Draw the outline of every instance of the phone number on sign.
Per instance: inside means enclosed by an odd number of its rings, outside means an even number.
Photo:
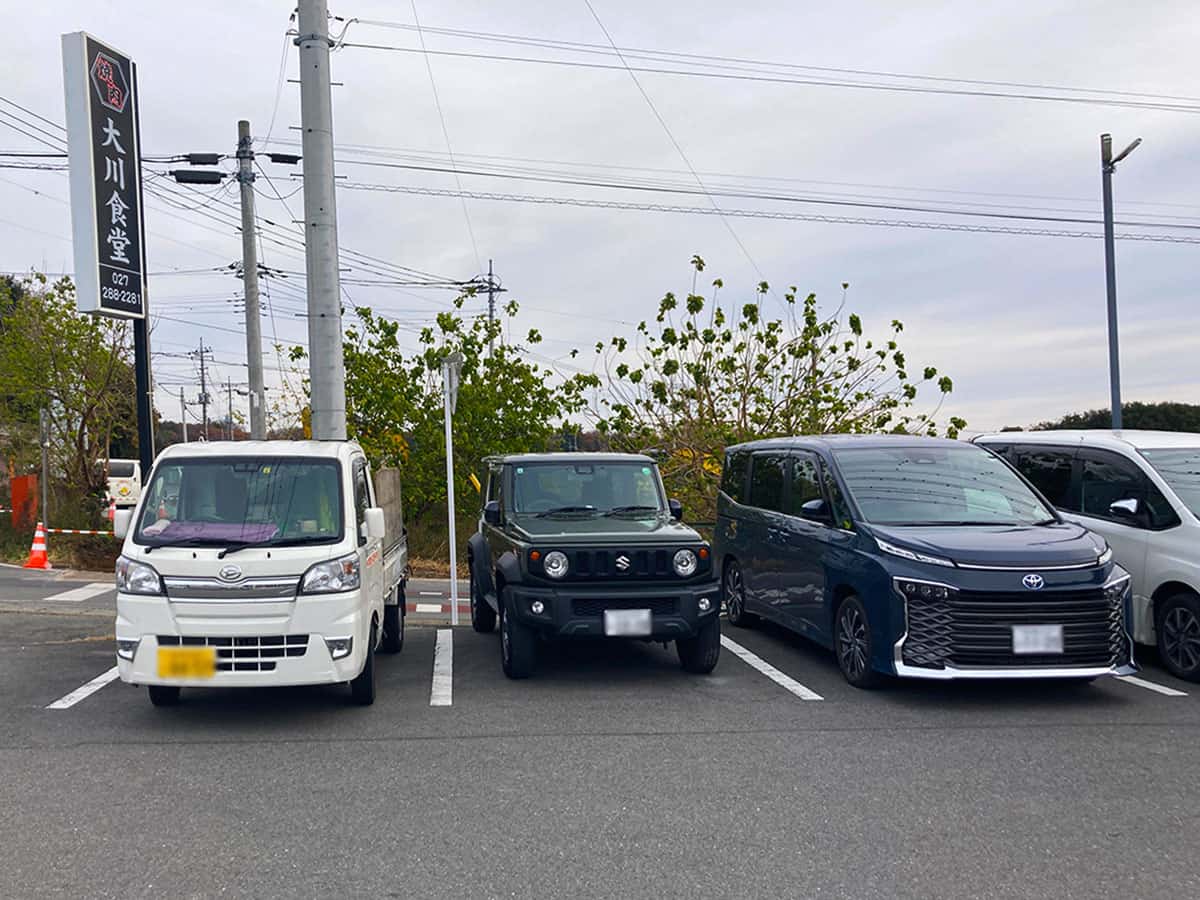
[[[139,292],[109,287],[103,287],[101,290],[102,300],[123,305],[131,305],[140,306],[141,302],[141,298]]]

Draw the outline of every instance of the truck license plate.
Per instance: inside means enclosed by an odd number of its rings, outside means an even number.
[[[635,609],[631,610],[605,610],[604,615],[604,628],[606,636],[646,636],[650,634],[652,629],[651,611],[647,609]]]
[[[1013,625],[1012,629],[1014,654],[1060,654],[1064,652],[1063,631],[1063,625]]]
[[[158,649],[157,662],[157,673],[160,678],[196,679],[212,678],[216,670],[216,649],[212,647],[165,647]]]

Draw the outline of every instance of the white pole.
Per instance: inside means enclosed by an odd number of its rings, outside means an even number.
[[[450,581],[451,625],[457,627],[459,615],[456,552],[456,532],[453,453],[451,426],[452,415],[451,410],[451,394],[452,386],[448,371],[449,367],[445,366],[443,370],[444,378],[444,404],[445,436],[449,538]]]
[[[241,119],[238,123],[238,139],[237,152],[241,207],[243,255],[243,280],[245,305],[249,391],[250,435],[252,440],[264,440],[266,436],[265,421],[265,400],[263,389],[262,349],[257,258],[253,163],[254,157],[249,122]],[[232,405],[231,401],[231,430],[232,434]]]

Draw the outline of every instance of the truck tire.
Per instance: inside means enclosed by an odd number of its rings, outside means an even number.
[[[472,628],[479,633],[491,633],[495,630],[496,620],[496,613],[487,602],[486,598],[479,595],[474,573],[473,565],[469,571],[469,597]]]
[[[376,626],[373,621],[370,628],[366,653],[366,657],[362,671],[350,684],[352,702],[357,705],[364,706],[373,705],[376,693],[375,672],[375,648],[377,633]]]
[[[397,585],[396,591],[398,602],[394,605],[385,605],[383,619],[383,634],[380,648],[382,652],[390,654],[399,653],[402,649],[405,631],[405,600],[403,588]]]
[[[181,688],[177,686],[165,685],[149,685],[148,688],[149,697],[152,704],[157,707],[162,707],[178,705],[180,701]]]
[[[512,600],[505,598],[500,624],[501,630],[501,642],[502,668],[505,675],[511,679],[525,679],[532,675],[536,665],[537,653],[537,636],[534,629],[519,622],[512,613]]]
[[[1200,680],[1200,597],[1187,592],[1178,592],[1155,604],[1157,641],[1160,658],[1167,669],[1176,677],[1195,682]]]
[[[718,662],[720,654],[720,619],[714,615],[708,623],[700,627],[695,637],[676,639],[676,647],[682,668],[686,671],[698,674],[710,674]]]

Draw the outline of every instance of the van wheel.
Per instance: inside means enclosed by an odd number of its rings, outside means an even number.
[[[1164,664],[1173,675],[1191,681],[1200,681],[1200,598],[1193,594],[1181,592],[1168,597],[1158,606],[1156,620],[1157,644],[1160,656]]]
[[[505,675],[512,679],[524,679],[532,675],[536,664],[537,651],[536,634],[533,629],[517,621],[512,612],[512,600],[505,598],[500,626],[501,631],[502,668]]]
[[[369,633],[365,662],[362,671],[350,684],[352,701],[357,705],[368,706],[374,703],[376,693],[375,672],[375,647],[377,636],[376,624],[372,622]]]
[[[403,589],[399,585],[396,589],[398,603],[394,605],[385,605],[383,619],[383,634],[380,648],[383,653],[394,654],[399,653],[402,649],[405,631],[405,598]]]
[[[739,564],[735,561],[730,561],[726,567],[723,582],[723,597],[727,617],[730,624],[736,627],[748,627],[756,622],[756,617],[745,610],[745,588],[743,576]]]
[[[148,691],[151,703],[157,707],[176,706],[180,701],[181,690],[180,686],[161,685],[148,685]]]
[[[490,606],[485,598],[479,595],[474,573],[474,568],[472,565],[469,569],[469,591],[471,620],[474,631],[481,633],[490,633],[494,631],[496,623],[496,613]]]
[[[695,637],[676,640],[676,649],[683,669],[688,672],[698,674],[710,674],[718,662],[720,654],[720,620],[716,616],[699,629]]]
[[[872,638],[869,621],[865,608],[856,596],[850,595],[845,598],[838,608],[835,621],[835,650],[838,664],[847,682],[858,688],[869,689],[878,686],[882,680],[880,675],[871,668],[872,650]]]

